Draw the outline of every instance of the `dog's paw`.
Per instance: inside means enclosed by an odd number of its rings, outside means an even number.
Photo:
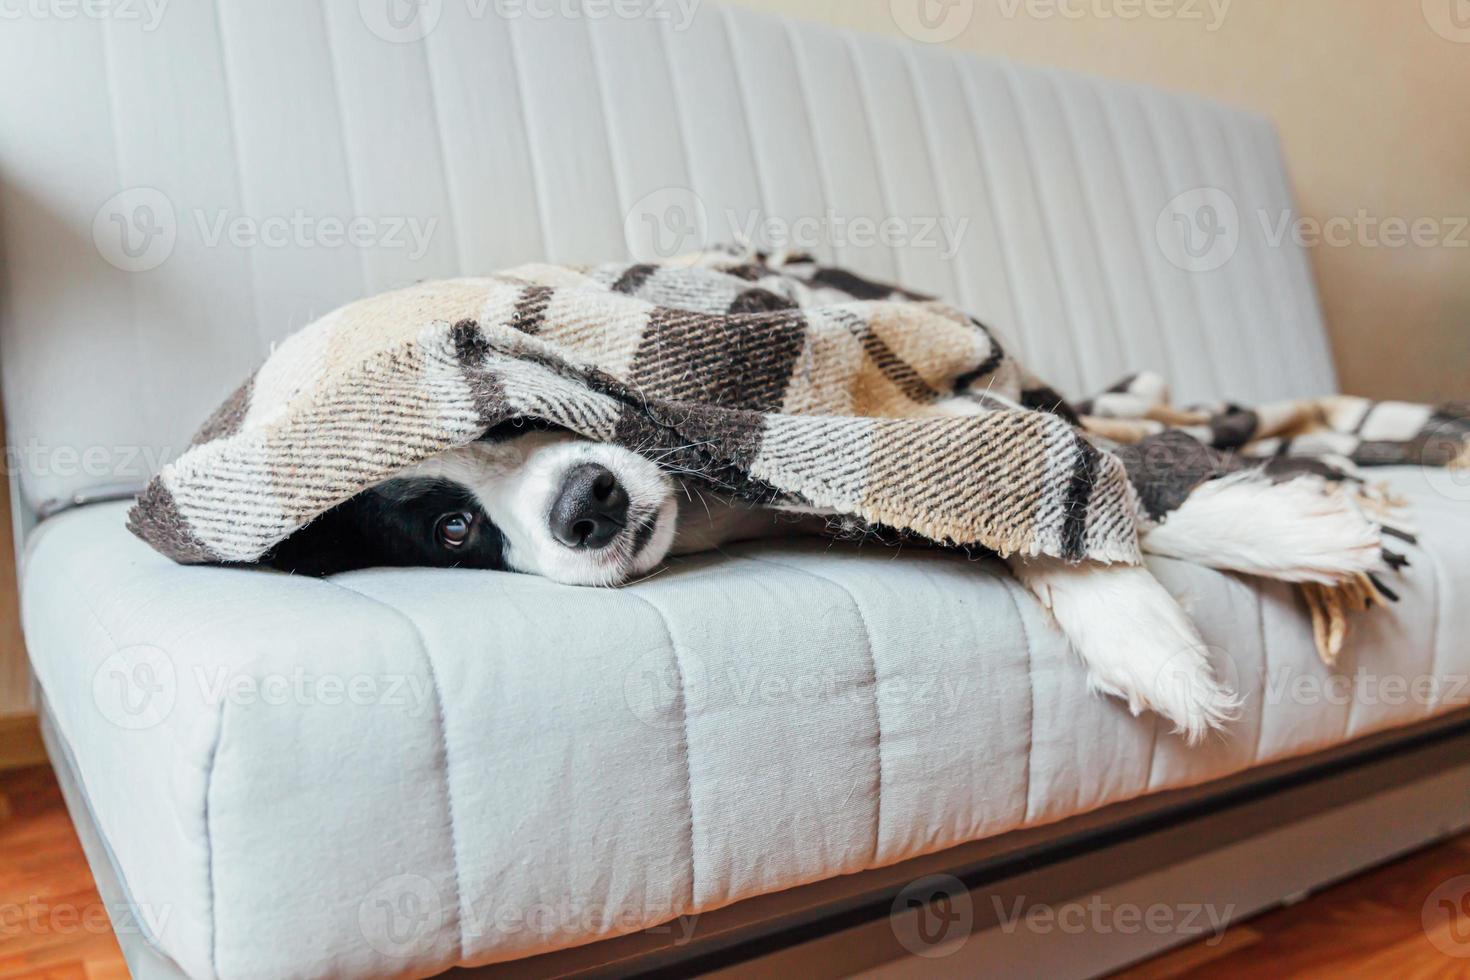
[[[1330,587],[1364,574],[1385,570],[1379,526],[1366,516],[1346,489],[1309,476],[1278,483],[1253,474],[1211,480],[1197,487],[1177,510],[1142,537],[1142,546],[1148,553],[1177,558],[1211,567],[1302,583],[1307,581]]]
[[[1211,732],[1220,730],[1239,715],[1242,699],[1216,676],[1210,664],[1207,646],[1185,612],[1148,570],[1140,567],[1090,565],[1072,566],[1056,560],[1011,561],[1017,576],[1050,610],[1086,666],[1091,690],[1123,699],[1135,715],[1150,709],[1167,718],[1191,745],[1199,743]]]
[[[1216,677],[1205,648],[1201,645],[1149,650],[1135,645],[1130,659],[1136,661],[1121,669],[1110,663],[1089,665],[1088,686],[1095,692],[1124,699],[1135,716],[1151,709],[1174,724],[1173,732],[1183,736],[1189,745],[1199,744],[1212,732],[1223,730],[1241,714],[1242,698]]]

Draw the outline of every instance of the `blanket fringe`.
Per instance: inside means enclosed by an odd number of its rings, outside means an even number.
[[[1365,612],[1373,606],[1384,604],[1385,598],[1368,574],[1360,574],[1335,586],[1326,586],[1315,583],[1303,583],[1299,587],[1311,613],[1315,645],[1322,661],[1329,668],[1336,667],[1350,631],[1350,614]]]
[[[1322,661],[1329,668],[1336,667],[1351,630],[1350,615],[1363,612],[1397,598],[1383,590],[1371,574],[1361,573],[1332,585],[1304,583],[1299,587],[1311,613],[1315,645]],[[1399,535],[1412,537],[1413,528],[1402,516],[1408,502],[1392,492],[1387,483],[1364,483],[1352,490],[1352,497],[1362,514],[1381,528],[1393,528]]]

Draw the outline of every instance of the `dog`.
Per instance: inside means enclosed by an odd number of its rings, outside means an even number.
[[[608,587],[630,584],[653,572],[670,557],[698,553],[732,542],[828,533],[830,515],[753,506],[680,481],[637,453],[528,421],[500,425],[470,445],[426,459],[330,510],[277,547],[266,563],[284,571],[321,576],[367,567],[414,566],[489,569],[534,574],[566,585]],[[1206,645],[1185,610],[1146,568],[1012,557],[1006,561],[1014,575],[1051,613],[1085,664],[1093,691],[1123,699],[1135,715],[1149,709],[1166,717],[1191,744],[1236,718],[1242,702],[1213,672]],[[1337,576],[1377,567],[1377,539],[1370,535],[1349,551],[1320,544],[1341,540],[1340,521],[1363,521],[1342,502],[1298,480],[1266,486],[1223,479],[1202,485],[1164,524],[1144,531],[1144,551],[1291,581],[1333,582]],[[1262,493],[1275,494],[1280,521],[1261,525]]]

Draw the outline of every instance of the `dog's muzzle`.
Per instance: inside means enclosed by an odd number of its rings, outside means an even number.
[[[550,510],[549,527],[554,538],[566,547],[581,550],[598,550],[610,544],[626,527],[629,504],[628,494],[610,470],[596,463],[586,463],[570,469]]]

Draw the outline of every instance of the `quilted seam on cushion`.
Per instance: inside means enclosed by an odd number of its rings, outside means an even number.
[[[1129,166],[1120,149],[1123,144],[1118,135],[1116,117],[1117,108],[1114,100],[1103,98],[1090,78],[1083,82],[1092,93],[1100,108],[1101,125],[1110,151],[1119,173],[1118,191],[1126,203],[1126,211],[1131,214],[1139,213],[1135,192],[1126,178]],[[1161,327],[1165,319],[1161,312],[1163,305],[1159,292],[1159,285],[1151,263],[1145,260],[1141,250],[1146,246],[1139,245],[1135,258],[1145,287],[1142,291],[1147,299],[1160,351],[1169,377],[1178,376],[1178,360],[1169,331]]]
[[[224,708],[222,704],[216,713],[215,736],[208,755],[205,770],[205,787],[203,799],[203,820],[205,831],[205,873],[207,888],[208,913],[206,919],[209,928],[208,949],[209,967],[213,977],[219,977],[216,955],[218,916],[214,890],[214,850],[209,821],[209,800],[214,782],[215,763],[223,731]],[[91,622],[106,639],[114,654],[123,649],[95,606],[74,579],[67,579],[67,584],[79,607],[85,610]],[[131,901],[134,893],[129,887],[124,870],[120,867],[99,823],[97,830],[104,849],[109,855],[123,893]],[[148,944],[158,951],[164,951],[163,937],[153,934],[146,916],[135,916],[135,924]],[[73,759],[73,765],[83,797],[88,798],[81,759]],[[63,732],[62,737],[69,750],[75,741]]]
[[[741,560],[783,568],[832,585],[842,592],[851,605],[863,630],[863,638],[869,666],[869,685],[872,693],[876,764],[873,825],[873,846],[868,866],[877,867],[882,849],[884,797],[884,763],[883,756],[884,732],[882,708],[878,689],[879,679],[872,631],[866,614],[856,596],[841,581],[790,564],[748,555],[731,555]]]
[[[203,802],[203,822],[205,831],[206,875],[206,893],[208,905],[209,943],[209,962],[212,975],[216,978],[220,977],[217,957],[219,925],[218,903],[215,888],[215,851],[211,821],[211,799],[215,783],[216,766],[224,734],[224,717],[227,703],[222,701],[216,714],[216,733],[207,758]]]
[[[1251,766],[1259,764],[1261,757],[1261,748],[1266,725],[1266,713],[1268,706],[1266,702],[1265,693],[1270,683],[1271,658],[1269,642],[1265,625],[1265,602],[1263,593],[1254,592],[1258,631],[1261,649],[1261,675],[1262,691],[1260,709],[1258,713],[1256,734],[1249,762]]]
[[[1046,200],[1044,170],[1038,166],[1034,137],[1030,132],[1032,115],[1024,111],[1017,91],[1014,67],[1005,64],[1002,69],[1007,98],[1018,124],[1019,140],[1026,162],[1026,172],[1033,177],[1028,181],[1035,210],[1040,218],[1040,227],[1053,282],[1062,300],[1066,314],[1064,319],[1073,349],[1087,352],[1091,334],[1100,324],[1087,322],[1087,317],[1078,313],[1086,307],[1075,300],[1076,285],[1074,276],[1067,273],[1062,264],[1051,212]],[[1087,384],[1078,376],[1072,390],[1086,390]],[[1083,328],[1081,336],[1073,324],[1080,324]]]
[[[1441,645],[1444,609],[1443,583],[1447,574],[1438,557],[1432,549],[1420,545],[1419,553],[1427,562],[1432,573],[1430,577],[1433,597],[1433,610],[1431,616],[1431,635],[1430,660],[1428,676],[1439,677],[1443,676],[1440,672],[1440,649]],[[1437,689],[1433,701],[1426,706],[1425,717],[1431,717],[1439,710],[1443,691]]]
[[[1006,574],[998,579],[1014,610],[1027,653],[1027,683],[1029,703],[1027,735],[1026,766],[1027,784],[1025,790],[1025,805],[1020,826],[1030,825],[1032,810],[1031,790],[1034,783],[1034,757],[1036,706],[1035,662],[1034,649],[1029,629],[1025,622],[1025,614],[1017,594],[1018,585]]]
[[[453,780],[445,702],[434,661],[418,623],[406,613],[384,601],[353,588],[334,578],[329,577],[322,580],[346,592],[367,600],[387,610],[409,626],[426,667],[434,697],[434,706],[443,761],[443,781],[450,836],[449,841],[455,891],[451,904],[454,910],[459,963],[466,959],[465,916],[462,906],[463,896],[462,875],[459,854],[459,826],[455,812]]]
[[[628,589],[625,594],[632,596],[652,611],[658,619],[667,641],[672,663],[678,674],[681,748],[684,762],[686,791],[685,797],[688,831],[686,838],[688,847],[690,876],[690,896],[684,912],[697,908],[700,902],[699,877],[695,839],[695,819],[694,786],[689,729],[686,673],[679,656],[678,647],[665,612],[647,597]]]

